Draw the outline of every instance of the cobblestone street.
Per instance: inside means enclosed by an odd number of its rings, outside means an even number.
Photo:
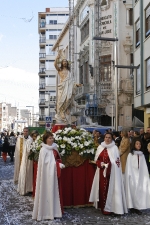
[[[53,221],[45,221],[39,222],[32,220],[33,198],[28,196],[19,196],[16,191],[16,187],[13,183],[13,174],[14,164],[9,162],[9,158],[5,164],[0,157],[0,225],[16,225],[45,224],[49,225],[50,224],[54,224],[80,225],[85,224],[90,225],[94,224],[105,225],[132,225],[136,224],[137,225],[141,225],[150,224],[150,210],[144,210],[142,216],[135,214],[130,214],[123,216],[103,216],[100,211],[92,207],[80,208],[72,208],[64,210],[64,214],[62,219],[57,219]]]

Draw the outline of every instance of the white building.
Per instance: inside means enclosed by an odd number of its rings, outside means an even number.
[[[46,12],[39,12],[38,15],[38,22],[39,44],[39,115],[39,126],[41,127],[45,126],[45,117],[51,117],[53,122],[55,114],[56,94],[56,71],[54,67],[55,53],[51,50],[54,43],[58,37],[64,25],[64,24],[68,18],[68,8],[46,8]]]
[[[118,105],[118,125],[128,128],[132,126],[132,113],[133,93],[133,89],[131,77],[132,72],[128,69],[117,69],[118,77],[118,81],[114,83],[114,76],[115,72],[114,63],[118,65],[133,65],[133,51],[132,47],[133,43],[132,8],[132,0],[128,0],[123,3],[123,1],[115,0],[88,0],[90,1],[82,0],[78,0],[74,10],[75,11],[74,26],[74,51],[71,50],[73,55],[74,69],[74,81],[84,84],[78,89],[76,97],[77,102],[82,105],[84,104],[84,110],[82,110],[82,116],[78,117],[78,124],[97,122],[102,125],[113,125],[114,121],[112,110],[105,110],[116,104]],[[69,53],[69,28],[71,28],[70,21],[68,20],[59,37],[53,46],[53,50],[56,51],[58,45],[62,46],[65,55],[68,59]],[[93,40],[94,36],[109,38],[118,38],[117,45],[117,60],[115,63],[114,42],[108,41],[97,41]],[[115,102],[114,97],[114,90],[117,88],[118,94],[118,102]]]
[[[134,107],[136,108],[144,111],[144,125],[145,129],[150,126],[150,1],[148,0],[135,0],[133,1],[134,21],[134,62],[137,67],[138,65],[138,68],[135,74],[134,84]]]

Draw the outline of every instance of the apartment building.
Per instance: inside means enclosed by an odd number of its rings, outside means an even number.
[[[115,0],[100,1],[98,0],[78,0],[74,9],[75,13],[74,24],[74,48],[73,57],[74,69],[73,73],[75,82],[76,81],[84,85],[78,88],[75,98],[77,102],[83,106],[82,111],[82,115],[78,116],[78,125],[85,124],[91,124],[96,122],[102,125],[109,126],[114,125],[114,107],[117,103],[118,109],[118,113],[117,117],[118,121],[118,125],[128,129],[132,126],[132,114],[133,92],[133,86],[132,71],[126,68],[124,69],[121,68],[117,69],[118,79],[116,83],[114,79],[115,71],[114,63],[118,65],[133,65],[133,23],[132,19],[133,14],[132,5],[132,0],[123,1]],[[64,55],[68,56],[69,51],[69,44],[70,40],[67,38],[69,35],[69,29],[70,23],[68,21],[54,45],[53,50],[57,50],[57,45],[63,46]],[[106,41],[93,40],[94,36],[108,38],[118,38],[116,51],[117,59],[115,63],[115,46],[114,42]],[[117,88],[118,102],[115,101],[114,93]]]
[[[46,8],[45,12],[39,12],[38,15],[38,22],[39,44],[39,124],[40,128],[45,126],[45,121],[46,117],[51,117],[51,121],[52,121],[56,118],[54,118],[55,114],[56,96],[56,86],[57,74],[55,68],[54,69],[55,52],[52,51],[52,47],[54,43],[58,37],[64,25],[68,18],[68,8]]]
[[[144,112],[144,123],[145,129],[150,126],[150,1],[148,0],[135,0],[133,1],[134,23],[134,64],[139,67],[136,71],[134,78],[134,107],[137,109],[143,110]]]

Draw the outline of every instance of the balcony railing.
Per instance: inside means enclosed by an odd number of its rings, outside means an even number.
[[[45,121],[45,115],[39,115],[39,121]]]
[[[46,72],[46,68],[39,68],[39,73],[41,74]]]
[[[76,99],[82,96],[83,95],[87,94],[88,92],[89,94],[90,88],[90,84],[84,84],[84,86],[78,87],[77,90],[75,98]]]
[[[39,89],[45,89],[45,85],[46,87],[45,83],[41,83],[43,84],[39,84]]]
[[[39,40],[40,43],[46,43],[46,37],[41,37]]]
[[[44,28],[46,26],[46,22],[45,21],[41,21],[43,22],[40,22],[39,26],[41,27],[39,28]]]
[[[39,105],[45,105],[45,99],[40,99],[39,101]]]
[[[46,53],[39,53],[39,58],[45,58],[46,57]]]

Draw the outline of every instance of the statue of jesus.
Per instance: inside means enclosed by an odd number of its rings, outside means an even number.
[[[59,50],[56,58],[54,64],[55,67],[58,72],[60,79],[60,81],[57,87],[57,94],[56,113],[55,117],[56,119],[56,123],[63,124],[71,124],[71,109],[72,107],[76,106],[78,107],[76,102],[74,101],[74,97],[76,92],[76,88],[82,85],[83,84],[76,84],[72,79],[70,72],[69,62],[63,57],[63,60],[62,57],[62,50]],[[61,61],[61,65],[60,67],[58,66],[60,59]]]

